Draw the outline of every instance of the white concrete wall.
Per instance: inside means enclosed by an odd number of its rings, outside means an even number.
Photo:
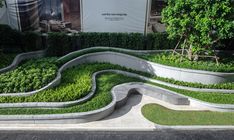
[[[0,24],[8,24],[8,20],[7,9],[5,5],[1,8],[0,9]]]

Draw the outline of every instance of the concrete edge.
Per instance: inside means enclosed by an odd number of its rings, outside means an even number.
[[[4,68],[0,69],[0,74],[6,72],[7,72],[16,68],[20,62],[24,61],[23,60],[35,58],[40,58],[45,56],[46,54],[46,50],[42,50],[38,51],[30,52],[18,54],[14,59],[12,63],[8,66]]]
[[[14,122],[21,123],[27,123],[40,124],[47,123],[45,124],[60,123],[81,123],[99,120],[108,116],[114,111],[116,107],[120,107],[124,105],[127,101],[128,95],[132,93],[130,93],[131,87],[130,89],[130,90],[126,91],[126,95],[123,96],[125,97],[117,97],[121,94],[115,91],[114,88],[118,86],[123,86],[129,84],[131,85],[131,83],[126,83],[124,84],[118,85],[112,88],[111,93],[112,97],[112,101],[106,106],[102,108],[96,110],[85,112],[76,113],[56,114],[35,115],[0,115],[0,122],[4,121],[6,123],[16,123]],[[165,89],[155,86],[143,83],[145,86],[149,86],[160,89],[165,90]],[[176,94],[179,96],[184,96],[179,94],[172,91],[171,92],[171,93]],[[131,82],[134,84],[136,84],[142,85],[142,83],[141,83]],[[116,71],[117,73],[121,73],[121,71]],[[135,85],[135,87],[139,87],[140,88],[138,85]],[[167,128],[162,126],[161,128]],[[166,92],[170,90],[166,90],[165,92]],[[211,111],[213,111],[212,108]],[[145,93],[140,93],[143,94]]]
[[[206,129],[213,130],[234,130],[234,125],[206,125],[208,126],[204,125],[179,125],[175,126],[165,125],[155,124],[155,129],[168,130],[208,130]]]
[[[88,57],[96,55],[100,55],[100,53],[108,54],[111,55],[112,53],[114,58],[114,55],[120,55],[130,57],[131,60],[138,61],[140,60],[149,64],[153,62],[150,62],[145,60],[132,56],[125,54],[118,53],[114,52],[99,52],[97,53],[91,53],[83,55],[72,60],[66,63],[58,70],[56,78],[54,80],[44,87],[43,87],[40,89],[34,91],[21,93],[4,93],[0,94],[0,98],[2,96],[30,96],[35,94],[41,91],[54,87],[59,85],[61,80],[61,72],[65,70],[70,67],[70,63],[74,63],[74,61],[81,61],[81,63],[85,63],[89,62]],[[152,79],[145,77],[143,78],[146,79],[152,82],[175,88],[187,90],[193,91],[206,92],[213,92],[230,93],[234,93],[234,90],[222,89],[213,89],[201,88],[197,88],[182,86],[169,83],[158,80]],[[94,47],[93,49],[101,48],[102,49],[108,49],[105,47]],[[73,53],[71,53],[65,56],[67,56],[71,55],[77,52],[71,52]],[[82,51],[86,51],[91,49],[84,49],[86,50],[82,50]],[[141,52],[139,51],[133,51],[134,52]],[[34,55],[37,52],[33,52]],[[110,49],[114,49],[112,48],[110,47]],[[123,49],[121,50],[125,50],[127,49]],[[131,51],[133,50],[129,50],[129,51],[133,52]],[[44,53],[46,52],[44,51],[42,52]],[[40,51],[41,54],[42,51]],[[144,77],[142,76],[141,76],[142,78]],[[95,60],[98,61],[100,60]],[[168,49],[167,51],[169,51]],[[76,51],[78,52],[80,51]],[[83,61],[85,62],[82,62]]]
[[[103,71],[95,72],[92,76],[92,88],[90,92],[84,97],[80,99],[74,101],[62,102],[38,102],[32,103],[34,102],[22,103],[0,103],[0,108],[43,108],[60,108],[67,107],[79,104],[84,102],[92,98],[95,93],[96,89],[96,76],[103,73],[110,72],[121,74],[131,77],[138,78],[142,80],[146,80],[147,81],[151,80],[151,82],[154,82],[154,80],[137,74],[119,70],[101,70]],[[177,93],[170,90],[165,89],[157,86],[154,87],[156,87],[159,89],[169,93],[171,93],[188,98],[189,98],[191,103],[195,105],[204,106],[208,107],[212,110],[219,111],[234,111],[234,105],[232,104],[216,104],[205,102]]]

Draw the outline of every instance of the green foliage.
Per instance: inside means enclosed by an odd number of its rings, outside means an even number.
[[[143,116],[149,120],[157,124],[164,125],[233,125],[234,123],[234,118],[233,120],[234,114],[233,112],[220,112],[200,111],[179,111],[171,110],[156,104],[148,104],[144,106],[143,105],[142,112]]]
[[[70,36],[64,33],[49,33],[48,42],[48,55],[53,56],[61,56],[68,53],[69,52],[69,48],[71,45]]]
[[[215,45],[220,42],[220,40],[234,37],[234,16],[233,18],[234,10],[234,6],[233,0],[168,0],[168,6],[164,9],[162,14],[163,16],[163,21],[167,26],[167,32],[170,38],[182,38],[182,46],[190,50],[194,54],[205,54],[205,52],[211,52]]]
[[[149,34],[148,33],[146,38],[147,44],[147,48],[145,49],[150,50],[157,50],[170,49],[174,48],[175,45],[176,47],[177,39],[173,39],[169,40],[166,38],[168,38],[168,34],[164,33],[150,33]]]
[[[116,69],[133,72],[148,76],[150,76],[144,73],[138,72],[115,65],[103,63],[93,63],[91,64],[83,64],[73,68],[67,70],[62,73],[62,79],[61,84],[57,87],[43,91],[40,92],[32,96],[26,97],[0,97],[0,103],[8,103],[31,102],[61,102],[77,100],[85,96],[90,92],[91,88],[91,77],[93,73],[101,70],[110,69]],[[182,90],[165,86],[159,84],[153,83],[148,83],[150,84],[165,88],[179,93],[188,96],[205,101],[209,102],[218,103],[229,104],[233,104],[234,102],[234,94],[211,93],[197,92],[190,91],[186,90]],[[102,87],[98,87],[98,90],[102,90],[102,89],[105,84],[108,88],[109,83],[116,82],[118,81],[118,78],[114,77],[105,80],[106,84],[105,82]],[[126,76],[122,76],[121,82],[128,82],[128,80],[133,79],[134,79]],[[138,81],[144,82],[144,81],[137,79],[135,79],[134,82],[140,82]]]
[[[225,104],[234,104],[234,94],[221,93],[215,92],[216,93],[208,92],[202,92],[192,91],[180,89],[170,87],[155,83],[153,83],[149,82],[149,84],[155,85],[172,91],[176,92],[180,94],[186,95],[186,96],[190,97],[203,101],[212,103]]]
[[[26,52],[27,52],[39,50],[43,49],[42,44],[42,38],[41,38],[40,34],[39,34],[35,32],[24,32],[22,35],[22,47],[25,53]]]
[[[26,109],[22,108],[6,109],[0,109],[0,114],[9,115],[18,114],[54,114],[71,113],[84,112],[96,110],[106,106],[112,101],[112,97],[110,93],[111,89],[116,85],[121,84],[125,82],[132,82],[137,80],[133,78],[128,78],[126,79],[124,75],[119,74],[105,73],[106,74],[102,74],[97,77],[97,90],[93,98],[88,101],[81,104],[70,107],[58,109],[36,109],[30,108]],[[113,79],[114,77],[114,81]]]
[[[55,58],[42,58],[44,59],[30,60],[24,63],[16,69],[12,71],[6,73],[0,74],[0,93],[9,93],[22,92],[26,92],[36,90],[41,88],[46,85],[54,79],[58,68],[55,64]]]
[[[14,54],[9,54],[7,55],[0,52],[0,69],[8,66],[12,63],[16,55]]]
[[[0,42],[0,49],[11,49],[15,48],[19,46],[21,46],[22,35],[23,34],[19,32],[10,28],[8,25],[1,25],[0,23],[0,35],[1,33]]]
[[[2,49],[5,51],[13,52],[16,53],[23,52],[34,51],[44,49],[42,45],[41,35],[33,32],[22,32],[12,29],[7,25],[1,25],[0,23],[0,35],[1,33],[0,42],[0,49]]]
[[[221,59],[219,65],[216,64],[216,62],[209,60],[191,61],[187,58],[182,58],[181,60],[180,56],[175,54],[173,55],[170,53],[157,53],[159,54],[152,53],[154,54],[140,55],[138,56],[142,58],[153,62],[176,67],[192,69],[203,70],[218,72],[234,72],[234,59],[231,57],[232,56]]]
[[[75,34],[70,36],[63,33],[52,33],[50,34],[49,35],[49,47],[48,51],[50,55],[54,55],[59,56],[66,54],[73,51],[91,47],[102,46],[121,48],[131,49],[135,50],[164,49],[172,49],[172,47],[170,47],[177,43],[176,42],[175,40],[168,40],[167,38],[167,34],[162,33],[158,33],[150,34],[146,36],[143,35],[138,33],[129,33],[131,34],[125,33],[83,33]]]
[[[198,63],[202,65],[199,65],[196,63],[190,61],[185,58],[180,61],[178,61],[178,56],[167,54],[169,53],[154,54],[150,54],[146,55],[146,54],[139,55],[132,53],[110,49],[104,48],[106,49],[100,49],[88,50],[82,53],[78,51],[78,52],[72,54],[65,57],[64,57],[57,62],[60,66],[71,60],[85,54],[99,52],[109,51],[123,53],[130,55],[131,55],[145,59],[154,62],[162,64],[176,67],[187,68],[191,68],[205,70],[215,71],[219,71],[230,72],[234,71],[234,65],[233,67],[234,62],[233,62],[232,58],[228,58],[224,59],[220,65],[221,66],[217,66],[214,62],[205,61],[201,61]],[[229,83],[225,83],[215,84],[205,85],[200,83],[196,83],[184,82],[172,79],[159,77],[157,76],[149,75],[151,74],[135,71],[132,72],[136,73],[162,81],[167,82],[174,84],[183,86],[199,88],[226,89],[234,89],[234,84],[233,82]]]
[[[116,85],[129,82],[143,82],[143,81],[133,78],[124,76],[120,74],[104,73],[106,74],[102,74],[97,77],[97,90],[93,98],[88,101],[81,104],[59,109],[44,109],[24,108],[0,109],[0,114],[6,115],[21,114],[55,114],[68,113],[85,112],[95,110],[104,107],[110,103],[112,98],[110,92],[112,88]],[[109,64],[85,64],[75,68],[78,73],[80,72],[77,71],[84,71],[80,74],[85,74],[86,72],[90,73],[92,71],[96,71],[96,70],[116,68],[117,67]],[[233,99],[233,94],[222,94],[218,93],[214,95],[213,93],[205,93],[204,99],[205,98],[207,98],[211,102],[214,98],[222,100],[222,102],[230,103],[234,103]],[[58,87],[47,91],[45,91],[52,94],[56,94],[56,92],[60,92],[58,94],[62,93],[62,90]],[[69,69],[62,75],[66,77],[66,75],[70,73],[73,69]],[[192,92],[191,94],[195,96],[200,92]],[[8,98],[4,97],[0,97],[3,103],[3,99],[8,100]],[[76,89],[73,90],[71,94],[76,94]],[[65,87],[65,81],[62,81],[64,83],[60,85]],[[85,92],[82,87],[79,87],[81,91]],[[14,99],[17,100],[15,96],[10,100],[14,101]],[[77,73],[73,73],[72,76],[75,76]],[[188,93],[188,91],[184,91],[183,93]],[[161,85],[155,84],[159,87]],[[47,96],[43,98],[46,100]],[[70,81],[71,82],[72,82],[75,78]],[[168,90],[169,88],[164,87]],[[183,91],[181,90],[180,90],[176,92]],[[64,97],[63,94],[61,98]],[[66,91],[65,88],[63,91]],[[35,100],[37,99],[34,96]]]
[[[126,69],[116,65],[107,64],[103,63],[104,64],[101,63],[97,64],[86,64],[82,65],[69,69],[62,73],[62,79],[61,83],[58,87],[51,89],[43,91],[32,96],[26,97],[0,97],[0,101],[1,103],[12,102],[61,102],[77,100],[85,96],[91,91],[92,83],[91,78],[93,73],[101,70],[110,69]],[[108,82],[106,83],[102,83],[105,84],[110,83]],[[102,90],[104,89],[100,89],[98,90]],[[116,82],[118,81],[117,79]]]
[[[143,49],[144,43],[144,37],[142,34],[136,33],[129,33],[131,34],[125,33],[81,33],[77,35],[80,36],[80,37],[82,44],[81,43],[82,48],[87,48],[97,46],[105,46],[121,48],[136,49]]]

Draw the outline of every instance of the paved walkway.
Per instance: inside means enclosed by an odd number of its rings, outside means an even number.
[[[119,131],[124,130],[140,130],[151,131],[155,130],[155,125],[151,122],[145,119],[141,113],[141,109],[145,104],[152,103],[158,103],[172,109],[189,110],[201,110],[190,106],[177,106],[166,103],[153,98],[148,96],[146,96],[139,94],[132,94],[129,98],[126,105],[117,110],[111,115],[108,117],[102,120],[88,123],[76,124],[0,124],[0,130],[49,130],[54,131],[59,130],[57,131],[85,130],[108,130],[112,131],[119,130]]]

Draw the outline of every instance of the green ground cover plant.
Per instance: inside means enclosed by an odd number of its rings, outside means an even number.
[[[109,49],[105,48],[106,49],[97,49],[89,50],[82,52],[78,51],[61,59],[56,62],[60,65],[62,65],[71,60],[85,54],[99,52],[103,52],[107,51],[123,53],[126,54],[131,55],[154,62],[161,64],[177,67],[188,68],[194,67],[194,69],[196,69],[213,70],[213,68],[217,70],[234,71],[234,61],[231,57],[226,59],[226,60],[221,61],[224,63],[219,66],[216,65],[216,63],[212,62],[211,63],[206,61],[206,62],[197,64],[194,62],[190,61],[186,61],[186,57],[185,59],[184,57],[182,62],[178,62],[178,60],[176,60],[176,56],[172,56],[172,54],[168,53],[145,53],[141,55],[134,53],[127,52],[113,49]],[[196,83],[184,82],[168,78],[157,77],[146,73],[139,73],[141,74],[148,77],[154,78],[154,79],[174,84],[183,86],[199,88],[228,89],[234,89],[234,83],[232,82],[228,83],[212,84],[207,85],[199,83]]]
[[[199,100],[208,102],[212,103],[223,104],[234,104],[234,94],[223,93],[215,92],[217,93],[207,92],[202,92],[192,91],[180,89],[170,87],[155,83],[147,82],[147,83],[164,88],[178,93],[186,96],[194,98]]]
[[[233,56],[227,57],[221,59],[218,65],[217,64],[215,61],[209,60],[191,61],[187,58],[183,57],[182,59],[179,55],[171,53],[153,53],[151,54],[147,54],[139,56],[140,57],[147,60],[161,64],[177,67],[184,68],[199,70],[204,70],[218,72],[234,72],[234,61]]]
[[[33,59],[22,63],[17,69],[1,74],[0,75],[0,93],[7,93],[26,92],[31,91],[42,88],[42,87],[46,85],[54,79],[57,73],[58,68],[56,64],[56,58],[44,58],[40,59]]]
[[[232,112],[220,112],[200,111],[177,111],[171,110],[156,104],[148,104],[144,106],[143,105],[142,112],[143,116],[147,119],[157,124],[164,125],[234,125],[234,121],[233,116],[234,118],[234,113]]]
[[[113,87],[116,85],[128,82],[138,81],[137,79],[133,78],[127,78],[121,74],[105,73],[106,74],[102,74],[97,77],[97,90],[93,98],[86,102],[81,104],[70,107],[58,109],[46,109],[20,108],[22,109],[17,108],[7,109],[0,109],[0,114],[8,115],[12,115],[17,114],[17,115],[24,114],[55,114],[70,113],[85,112],[95,110],[106,106],[112,101],[112,97],[110,93],[112,87]],[[90,65],[87,67],[91,67],[91,65]]]
[[[107,64],[103,63],[97,63],[95,64],[91,64],[81,65],[67,70],[62,73],[62,77],[61,84],[57,87],[43,91],[40,92],[34,95],[25,97],[0,97],[0,103],[7,103],[15,102],[13,103],[28,102],[61,102],[72,101],[77,100],[85,96],[91,91],[92,83],[91,78],[93,73],[94,73],[101,70],[110,69],[117,69],[129,71],[127,69],[116,65]]]
[[[62,73],[62,80],[60,86],[40,92],[32,96],[26,97],[0,97],[0,103],[8,103],[31,102],[56,102],[73,101],[81,98],[88,94],[91,88],[91,77],[93,73],[101,70],[110,69],[117,69],[125,71],[134,72],[136,72],[135,71],[124,68],[117,65],[115,65],[104,63],[93,63],[89,64],[83,64],[73,68],[67,70]],[[205,101],[213,103],[228,104],[234,104],[234,94],[214,93],[197,92],[185,90],[178,89],[169,87],[154,83],[146,82],[147,83],[151,84],[171,90],[184,95]],[[125,79],[128,79],[130,77],[125,76]],[[135,82],[140,81],[142,80],[135,80]],[[113,81],[116,79],[112,79]]]

